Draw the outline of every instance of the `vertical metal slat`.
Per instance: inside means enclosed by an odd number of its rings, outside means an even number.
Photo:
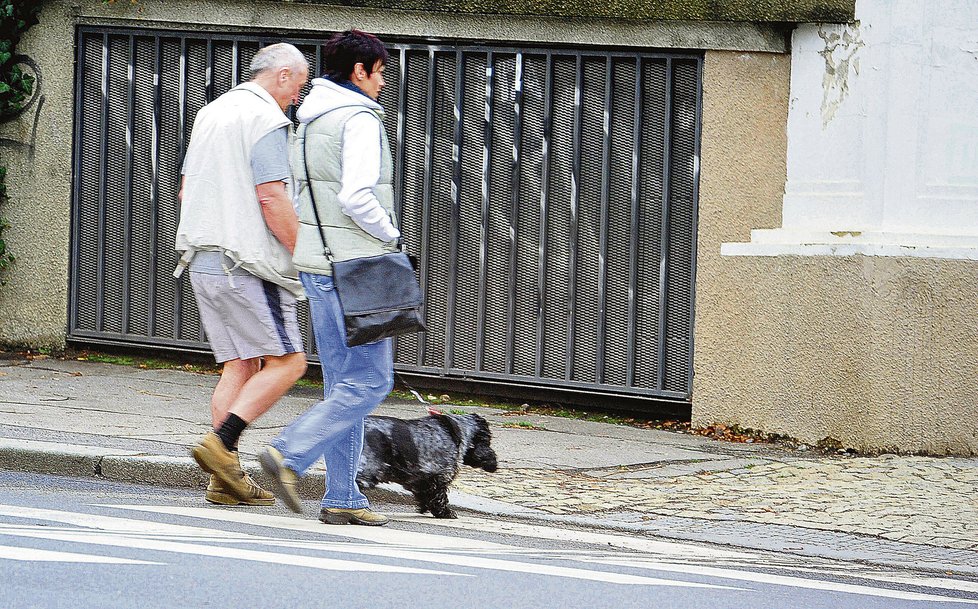
[[[420,254],[421,268],[421,286],[426,293],[429,287],[428,268],[428,259],[431,217],[433,149],[434,129],[435,81],[435,52],[433,48],[428,51],[428,80],[425,139],[423,202]],[[426,356],[427,337],[426,333],[419,333],[418,338],[418,349],[417,362],[419,366],[425,364]]]
[[[407,74],[407,56],[406,49],[402,47],[399,52],[398,74],[398,98],[396,127],[397,139],[395,143],[396,151],[393,180],[395,214],[399,224],[399,229],[403,229],[404,177],[405,131],[406,127],[405,120],[407,109],[407,93],[408,89]],[[395,362],[399,360],[400,341],[395,337],[393,344],[393,358]],[[317,45],[317,63],[320,70],[322,63],[322,47]]]
[[[672,112],[672,95],[673,65],[671,60],[666,60],[665,93],[665,102],[663,155],[664,159],[662,173],[662,203],[660,243],[659,278],[659,312],[658,353],[656,389],[663,390],[665,379],[667,328],[667,317],[665,313],[668,302],[668,267],[670,194],[671,140]]]
[[[633,121],[632,162],[632,178],[630,194],[630,218],[628,319],[626,387],[635,386],[635,376],[637,341],[637,320],[639,268],[639,241],[641,214],[639,195],[640,189],[641,145],[644,107],[642,94],[644,73],[642,58],[636,58],[635,97],[635,105]]]
[[[239,42],[236,38],[232,43],[231,60],[231,86],[232,88],[239,84],[240,72],[240,68],[239,63],[240,59],[239,54]]]
[[[456,51],[456,73],[455,77],[453,109],[454,127],[452,153],[451,209],[450,222],[450,238],[449,249],[450,265],[445,326],[446,330],[445,341],[445,358],[444,363],[446,370],[454,369],[454,355],[458,276],[461,203],[460,199],[462,170],[461,166],[462,130],[462,112],[464,92],[464,57],[461,51]]]
[[[543,109],[542,159],[541,176],[540,212],[537,272],[537,307],[535,375],[539,378],[543,376],[545,344],[545,331],[546,311],[550,303],[547,297],[547,273],[548,227],[550,168],[550,142],[552,134],[553,88],[553,55],[548,52],[545,59],[546,63]]]
[[[508,270],[507,325],[505,368],[507,374],[513,374],[515,342],[518,241],[519,233],[520,173],[520,153],[522,136],[523,52],[516,53],[514,84],[514,135],[511,172],[512,191],[509,226],[510,224],[509,237],[510,245]]]
[[[407,56],[406,51],[403,47],[400,51],[398,68],[399,72],[398,86],[397,129],[396,155],[394,171],[394,187],[396,213],[399,223],[403,217],[404,189],[403,187],[404,171],[405,133],[406,126],[405,119],[407,108],[407,92],[408,88],[407,75]],[[321,57],[321,49],[317,51]]]
[[[178,116],[179,158],[182,167],[187,144],[187,39],[181,37],[179,67]],[[182,337],[183,331],[183,292],[181,288],[182,282],[186,280],[186,274],[176,282],[174,297],[174,309],[173,338],[177,339]],[[177,221],[179,223],[179,204],[176,205]]]
[[[486,58],[486,89],[484,111],[484,137],[482,155],[482,173],[481,196],[481,223],[479,253],[479,270],[480,275],[476,343],[475,370],[480,371],[484,369],[484,358],[487,306],[488,243],[490,230],[489,225],[489,208],[490,168],[492,133],[492,116],[494,57],[492,51],[488,51]]]
[[[213,40],[208,37],[206,44],[205,67],[205,98],[207,104],[214,100],[214,51]]]
[[[205,93],[204,106],[210,103],[218,96],[216,90],[215,63],[215,48],[213,36],[207,36],[204,56],[205,66]],[[202,340],[206,340],[206,335],[202,321],[198,315],[196,318],[195,330],[198,337]],[[189,276],[184,280],[189,282]],[[191,134],[193,129],[191,125]]]
[[[570,283],[567,310],[568,315],[566,345],[565,380],[574,379],[574,348],[576,337],[577,284],[579,220],[579,209],[582,133],[583,56],[577,53],[575,78],[573,152],[570,197],[570,226],[569,245],[570,249],[569,270]]]
[[[104,295],[105,290],[106,244],[106,209],[107,203],[106,196],[108,188],[108,163],[107,159],[109,120],[109,72],[110,50],[108,34],[104,34],[101,73],[102,110],[100,132],[100,173],[99,178],[100,190],[98,214],[97,242],[96,309],[96,331],[100,332],[104,331],[105,312]]]
[[[133,36],[128,36],[129,46],[127,73],[126,149],[126,167],[123,199],[125,206],[123,213],[122,299],[122,321],[121,330],[124,335],[129,333],[131,310],[132,228],[133,185],[132,180],[134,161],[135,95],[135,40]]]
[[[601,174],[599,246],[598,275],[598,308],[596,342],[596,383],[604,383],[606,336],[608,249],[608,243],[610,192],[610,139],[610,119],[612,104],[612,58],[607,56],[606,61],[603,122],[602,129],[602,170]]]
[[[147,331],[150,336],[156,336],[157,298],[158,288],[157,283],[159,248],[159,224],[160,204],[159,200],[160,176],[160,158],[162,111],[162,90],[163,54],[161,37],[155,36],[154,42],[153,111],[151,134],[151,176],[150,193],[152,213],[150,217],[149,235],[151,248],[149,264],[148,309],[148,327]]]

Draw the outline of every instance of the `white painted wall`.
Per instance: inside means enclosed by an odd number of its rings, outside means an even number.
[[[788,121],[787,175],[781,228],[753,230],[750,243],[721,245],[722,255],[886,255],[978,259],[978,2],[970,0],[856,0],[856,22],[848,25],[802,24],[792,35],[791,96]]]

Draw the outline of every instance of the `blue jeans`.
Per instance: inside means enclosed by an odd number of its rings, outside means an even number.
[[[380,404],[393,388],[393,358],[391,338],[351,348],[346,346],[342,311],[331,277],[300,272],[300,278],[309,302],[314,332],[324,380],[324,398],[299,417],[270,443],[284,455],[284,464],[300,475],[319,459],[324,457],[326,468],[326,492],[322,501],[322,507],[355,508],[368,507],[369,503],[356,484],[356,475],[363,444],[363,419]]]

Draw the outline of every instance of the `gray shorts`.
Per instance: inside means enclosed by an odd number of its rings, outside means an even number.
[[[290,292],[275,284],[239,271],[230,278],[226,274],[196,273],[191,265],[190,278],[204,330],[217,362],[220,363],[235,359],[250,359],[263,356],[279,356],[304,350],[297,320],[296,299]]]

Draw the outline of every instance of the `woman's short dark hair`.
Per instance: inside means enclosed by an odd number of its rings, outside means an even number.
[[[349,79],[357,63],[362,63],[368,74],[372,73],[376,62],[380,61],[382,65],[386,65],[389,55],[383,43],[373,34],[354,29],[334,34],[323,46],[322,66],[325,74],[329,79],[344,81]]]

